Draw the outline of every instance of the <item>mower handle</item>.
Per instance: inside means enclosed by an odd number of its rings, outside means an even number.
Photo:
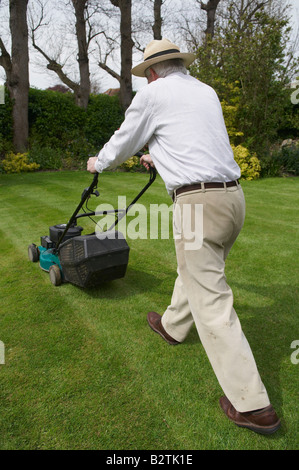
[[[71,217],[64,230],[59,238],[54,251],[58,251],[58,247],[59,247],[64,238],[64,237],[71,226],[76,220],[77,217],[76,217],[78,213],[82,207],[84,203],[90,196],[93,192],[93,191],[97,186],[99,173],[97,171],[94,175],[92,182],[89,187],[84,190],[82,194],[80,203],[79,204]]]
[[[155,181],[157,174],[157,172],[155,168],[150,166],[150,177],[149,181],[145,186],[133,200],[127,207],[128,208],[121,210],[122,214],[121,215],[117,215],[117,217],[114,223],[109,227],[108,231],[109,231],[115,227],[119,222],[127,213],[130,209],[139,199],[149,187]],[[138,152],[137,156],[139,156],[139,154],[143,155],[143,153],[139,152]],[[120,211],[115,211],[115,213],[119,212]]]
[[[91,185],[87,189],[88,191],[91,187],[93,189],[97,187],[98,182],[98,178],[99,174],[97,171],[94,175]],[[89,194],[90,196],[90,193]]]
[[[114,223],[109,227],[108,231],[115,227],[119,222],[127,213],[130,209],[139,199],[149,187],[155,181],[157,174],[157,172],[155,168],[150,166],[149,170],[150,172],[150,178],[148,182],[144,187],[132,201],[125,209],[120,209],[122,210],[117,209],[104,211],[100,212],[96,212],[94,211],[77,215],[76,215],[75,219],[88,216],[102,215],[113,214],[117,214],[117,217]],[[142,152],[141,155],[143,155]]]
[[[57,252],[59,247],[65,236],[67,232],[71,226],[79,217],[95,215],[95,212],[85,213],[81,215],[77,215],[86,200],[93,194],[93,190],[97,187],[99,173],[97,171],[94,175],[92,182],[89,187],[84,190],[82,194],[80,203],[79,204],[71,217],[59,239],[56,245],[55,250]],[[117,218],[113,224],[109,229],[110,230],[115,227],[118,223],[126,214],[129,210],[137,201],[154,181],[155,181],[157,173],[156,169],[150,166],[150,180],[146,185],[134,199],[127,207],[127,208],[121,211],[123,213],[119,216]],[[141,152],[137,152],[136,156],[140,157],[144,154]]]

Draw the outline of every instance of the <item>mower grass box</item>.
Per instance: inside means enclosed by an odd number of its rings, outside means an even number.
[[[80,202],[72,216],[67,224],[60,224],[49,227],[49,235],[42,236],[40,246],[31,243],[28,248],[28,256],[30,261],[35,262],[39,261],[42,270],[49,272],[51,283],[57,286],[64,282],[68,282],[83,288],[94,287],[125,276],[129,258],[129,247],[123,235],[115,230],[115,226],[154,181],[156,177],[156,170],[151,168],[149,181],[126,209],[99,212],[89,211],[87,202],[91,195],[100,196],[97,190],[98,174],[95,175],[90,186],[83,191]],[[77,218],[107,215],[108,212],[115,215],[116,220],[108,230],[104,232],[82,235],[83,228],[77,225]],[[87,211],[83,209],[84,213],[78,214],[85,202]]]
[[[83,288],[96,286],[105,282],[124,277],[125,275],[129,258],[129,248],[123,236],[120,232],[115,231],[111,232],[106,232],[95,235],[78,236],[65,241],[60,247],[59,253],[60,263],[65,280]]]

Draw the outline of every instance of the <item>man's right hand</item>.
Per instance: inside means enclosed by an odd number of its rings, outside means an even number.
[[[97,157],[90,157],[87,163],[87,171],[89,171],[91,173],[95,173],[98,171],[95,168],[95,164],[97,160]]]
[[[142,164],[148,171],[150,168],[150,166],[154,168],[154,164],[149,154],[145,154],[147,155],[143,155],[140,159],[140,164]]]

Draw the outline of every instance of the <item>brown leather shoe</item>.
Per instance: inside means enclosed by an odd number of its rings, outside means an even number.
[[[172,345],[173,345],[181,344],[169,335],[167,333],[163,327],[161,321],[161,316],[155,312],[149,312],[147,316],[148,323],[152,330],[159,334],[166,342]]]
[[[275,411],[271,405],[259,410],[252,411],[239,413],[225,396],[220,398],[219,402],[221,407],[229,419],[234,422],[238,426],[247,428],[257,433],[264,434],[271,434],[280,428],[281,423]]]

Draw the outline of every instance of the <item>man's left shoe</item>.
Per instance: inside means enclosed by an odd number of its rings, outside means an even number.
[[[276,413],[271,404],[266,407],[262,409],[253,411],[239,413],[225,396],[220,398],[219,402],[221,407],[229,419],[233,422],[240,427],[244,427],[249,429],[257,433],[264,434],[271,434],[275,432],[280,428],[281,424],[279,419]]]
[[[179,344],[181,343],[177,341],[169,335],[168,334],[163,327],[161,321],[161,317],[158,313],[154,312],[149,312],[147,316],[148,323],[152,330],[159,334],[168,344],[175,345]]]

